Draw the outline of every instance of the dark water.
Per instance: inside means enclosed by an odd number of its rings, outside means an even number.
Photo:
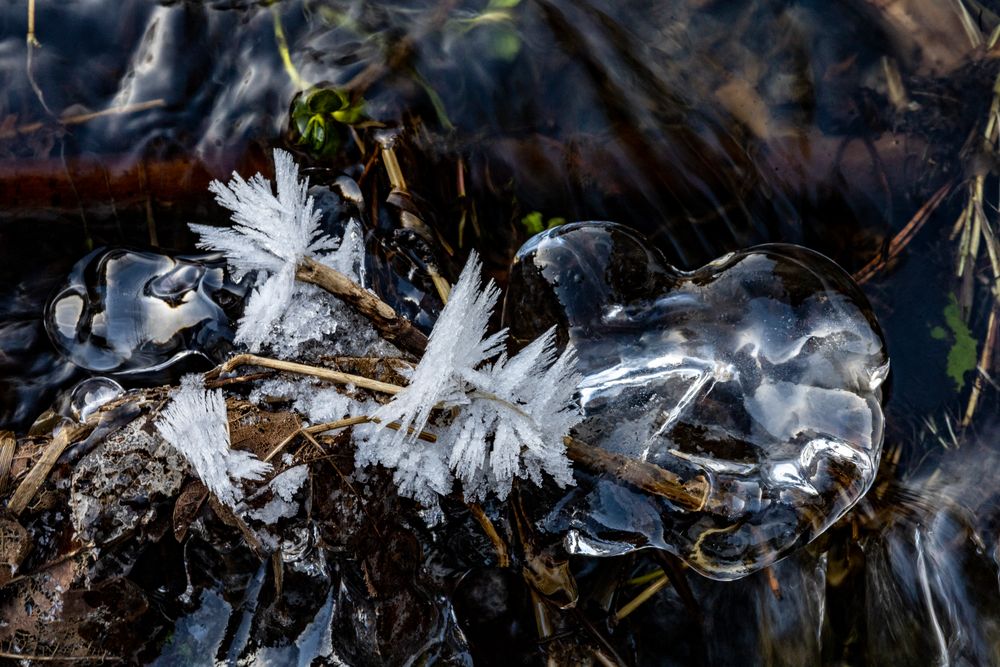
[[[222,223],[227,218],[205,189],[210,179],[268,169],[270,148],[282,145],[313,167],[313,182],[331,184],[341,172],[358,179],[368,202],[385,199],[385,177],[364,175],[374,141],[362,130],[363,151],[343,126],[335,128],[336,147],[322,155],[297,142],[290,114],[304,82],[346,88],[363,99],[369,118],[404,130],[397,153],[424,218],[453,253],[443,253],[444,273],[453,276],[468,249],[477,247],[501,282],[513,253],[531,233],[523,219],[610,220],[641,230],[672,264],[691,270],[729,251],[767,242],[797,243],[821,252],[854,274],[887,249],[891,240],[942,187],[946,195],[901,255],[862,285],[885,332],[892,363],[886,414],[886,456],[870,500],[810,551],[780,563],[773,572],[728,585],[692,578],[692,595],[671,586],[619,627],[615,649],[641,664],[868,662],[988,664],[997,661],[997,506],[988,465],[996,456],[998,391],[984,380],[975,417],[961,427],[977,374],[956,346],[966,330],[982,359],[996,279],[983,255],[959,277],[952,228],[967,202],[969,178],[986,173],[986,219],[996,220],[994,157],[978,139],[990,110],[997,60],[971,47],[960,7],[983,42],[998,21],[993,3],[672,0],[654,5],[638,2],[280,2],[37,2],[34,27],[41,47],[28,50],[25,2],[0,6],[0,368],[0,424],[21,432],[84,372],[61,359],[40,325],[44,303],[79,259],[100,246],[184,252],[194,250],[187,222]],[[508,640],[527,659],[538,654],[525,592],[503,575],[471,569],[453,594],[476,662],[491,663]],[[579,563],[586,613],[599,619],[601,567]],[[392,225],[390,206],[368,211],[372,226]],[[277,26],[287,42],[297,81],[283,64]],[[647,571],[658,564],[639,558],[615,567]],[[661,634],[690,638],[661,649]],[[699,605],[700,624],[689,613],[692,598]],[[906,98],[889,84],[897,72]]]

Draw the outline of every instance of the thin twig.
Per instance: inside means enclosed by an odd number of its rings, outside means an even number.
[[[375,417],[367,416],[357,416],[313,426],[302,430],[312,434],[316,434],[340,428],[344,428],[355,425],[366,423],[371,423],[382,424],[381,420]],[[416,434],[418,438],[427,442],[436,442],[438,437],[434,434],[426,431],[418,431],[411,426],[407,426],[407,432],[410,434]],[[386,428],[398,431],[402,426],[397,422],[391,422],[386,424]]]
[[[370,417],[362,415],[362,416],[351,417],[330,422],[322,423],[301,429],[303,431],[312,435],[317,435],[329,431],[365,423],[372,421]]]
[[[0,658],[11,659],[20,661],[43,662],[123,662],[120,658],[105,655],[103,656],[96,655],[84,656],[69,656],[28,654],[0,651]]]
[[[33,498],[47,477],[64,450],[71,444],[88,434],[96,427],[96,421],[74,426],[65,426],[53,439],[43,452],[42,456],[21,482],[8,504],[8,509],[14,516],[19,515]]]
[[[874,258],[853,276],[855,281],[859,284],[863,284],[872,278],[885,267],[888,262],[896,258],[900,253],[913,239],[930,218],[931,214],[938,208],[951,190],[953,184],[949,183],[942,187],[924,203],[907,224],[891,240],[885,253]]]
[[[307,256],[298,267],[296,276],[298,280],[315,285],[337,296],[350,305],[367,318],[384,338],[401,349],[420,357],[427,346],[427,337],[407,319],[398,315],[393,308],[381,300],[371,292],[362,288],[345,275]]]
[[[235,384],[240,384],[265,379],[272,377],[275,374],[270,370],[268,371],[257,372],[226,378],[221,378],[207,379],[204,383],[206,389],[215,389]]]
[[[110,108],[99,111],[60,117],[56,120],[62,125],[71,125],[82,124],[98,118],[113,115],[132,113],[166,106],[165,100],[161,99]],[[46,123],[40,122],[34,122],[0,132],[0,139],[5,139],[20,135],[34,133],[46,127]]]
[[[498,567],[502,568],[506,568],[510,566],[509,550],[505,542],[500,536],[492,522],[478,503],[468,503],[468,508],[473,516],[474,516],[493,545],[498,557]]]
[[[329,431],[367,423],[382,423],[378,418],[363,415],[319,424],[300,429],[292,433],[279,443],[265,456],[264,461],[269,461],[298,435],[302,435],[311,441],[316,443],[314,436]],[[408,433],[412,434],[416,433],[419,439],[429,442],[437,442],[437,435],[426,431],[417,431],[412,427],[407,427]],[[397,422],[390,422],[386,427],[395,430],[399,430],[401,425]]]
[[[263,461],[268,462],[276,455],[296,437],[302,433],[301,429],[293,432],[287,436],[272,449],[263,459]]]

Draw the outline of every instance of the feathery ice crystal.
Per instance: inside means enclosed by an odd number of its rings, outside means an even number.
[[[247,181],[235,172],[228,186],[216,180],[209,185],[219,204],[231,210],[234,224],[230,229],[196,224],[189,225],[201,238],[197,247],[224,252],[237,280],[252,272],[258,272],[256,289],[249,298],[235,337],[236,342],[245,343],[254,351],[267,341],[273,326],[287,311],[296,291],[295,274],[298,263],[305,257],[338,248],[339,241],[321,233],[319,223],[321,212],[315,209],[313,199],[307,195],[308,179],[299,179],[298,167],[289,153],[278,148],[274,151],[276,194],[272,193],[271,183],[259,173]],[[338,264],[356,249],[353,245],[350,251],[336,260]]]
[[[272,467],[249,452],[231,449],[225,400],[221,390],[207,391],[199,375],[191,374],[182,378],[181,385],[155,425],[161,436],[189,462],[202,482],[227,506],[234,507],[243,495],[237,484],[245,480],[259,481]]]
[[[549,331],[509,360],[502,352],[506,329],[486,338],[487,324],[500,292],[492,282],[480,291],[480,262],[472,254],[432,332],[423,358],[415,369],[409,385],[390,402],[374,412],[381,425],[358,448],[358,466],[379,463],[393,470],[400,492],[430,506],[436,504],[436,495],[450,492],[454,476],[461,480],[467,499],[481,499],[491,490],[502,500],[508,495],[515,475],[541,483],[541,472],[548,472],[562,487],[574,482],[562,439],[583,417],[573,399],[578,379],[574,371],[575,356],[569,347],[556,359],[553,331]],[[434,408],[454,408],[450,423],[437,430],[437,442],[428,442],[419,438]],[[385,424],[399,422],[399,430],[387,430]]]

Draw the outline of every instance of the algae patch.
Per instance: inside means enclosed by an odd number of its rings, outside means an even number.
[[[962,318],[960,308],[955,295],[951,293],[948,304],[943,311],[945,323],[951,334],[940,326],[933,327],[930,333],[931,337],[937,340],[944,340],[951,338],[953,342],[947,357],[947,373],[955,382],[957,391],[961,391],[965,384],[965,373],[975,369],[977,362],[977,344],[968,327]]]

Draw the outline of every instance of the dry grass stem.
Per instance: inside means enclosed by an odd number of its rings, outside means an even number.
[[[992,363],[993,351],[996,346],[998,329],[997,322],[998,302],[994,299],[987,326],[987,332],[977,369],[976,375],[964,415],[962,421],[962,427],[968,426],[973,420],[985,382],[988,377]]]
[[[252,354],[237,354],[219,367],[221,373],[230,372],[239,366],[252,365],[290,373],[314,377],[335,384],[350,385],[382,393],[393,395],[401,391],[403,387],[360,376],[309,365],[257,356]]]
[[[13,460],[16,447],[16,439],[12,431],[2,431],[0,434],[0,495],[5,494],[9,479],[10,470]]]
[[[329,422],[318,424],[302,429],[302,431],[313,435],[317,435],[329,431],[348,427],[365,423],[372,421],[370,417],[366,416],[357,416]]]
[[[634,598],[622,607],[615,615],[615,623],[620,622],[629,615],[634,612],[637,608],[670,583],[669,578],[664,574],[650,584]]]

